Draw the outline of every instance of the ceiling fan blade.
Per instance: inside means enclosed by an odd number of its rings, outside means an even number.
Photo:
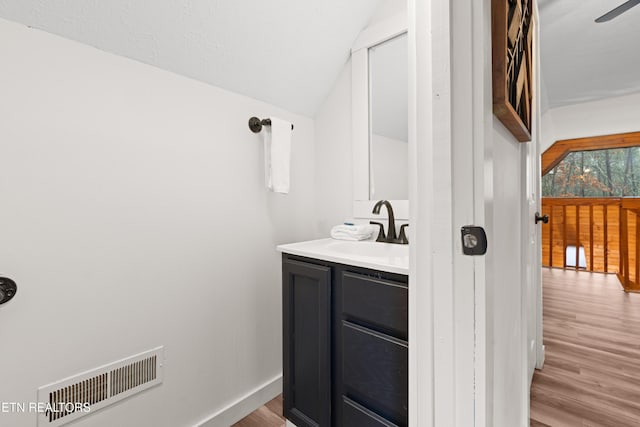
[[[637,5],[640,4],[640,0],[629,0],[614,9],[603,15],[595,20],[596,23],[601,23],[609,21],[613,19]]]

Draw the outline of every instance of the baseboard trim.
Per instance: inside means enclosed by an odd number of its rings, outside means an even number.
[[[540,351],[539,360],[537,360],[536,369],[539,370],[543,369],[543,368],[545,361],[546,348],[543,344],[542,347]]]
[[[251,391],[241,398],[196,424],[194,427],[228,427],[237,422],[282,393],[282,374],[278,376]]]

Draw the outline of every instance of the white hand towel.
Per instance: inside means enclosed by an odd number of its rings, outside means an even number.
[[[332,238],[340,240],[345,240],[356,241],[369,239],[375,231],[377,227],[368,224],[362,225],[338,225],[333,227],[330,234]]]
[[[271,117],[271,126],[265,126],[264,129],[265,182],[268,189],[274,192],[288,194],[290,187],[290,160],[291,138],[291,123],[284,120]]]

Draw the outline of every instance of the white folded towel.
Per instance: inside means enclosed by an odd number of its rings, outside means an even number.
[[[377,226],[367,224],[359,225],[352,225],[342,224],[333,227],[331,231],[331,237],[335,239],[342,240],[356,241],[365,240],[370,238],[377,228]]]
[[[264,132],[265,184],[268,189],[274,192],[288,194],[290,187],[290,159],[291,137],[291,123],[284,120],[272,117],[271,120],[271,126],[264,126]]]

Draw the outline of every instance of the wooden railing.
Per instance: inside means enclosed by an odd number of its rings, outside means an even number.
[[[542,215],[549,215],[549,223],[542,227],[542,258],[544,266],[564,268],[581,269],[595,272],[616,273],[625,289],[629,291],[640,290],[640,255],[640,241],[637,237],[640,230],[640,198],[542,198]],[[567,260],[567,249],[570,245],[577,249],[574,253],[575,259]],[[585,262],[581,268],[580,260],[581,248],[583,248]]]
[[[640,238],[638,238],[640,231],[640,199],[622,199],[621,210],[621,246],[622,260],[618,273],[618,277],[626,290],[640,292]]]

